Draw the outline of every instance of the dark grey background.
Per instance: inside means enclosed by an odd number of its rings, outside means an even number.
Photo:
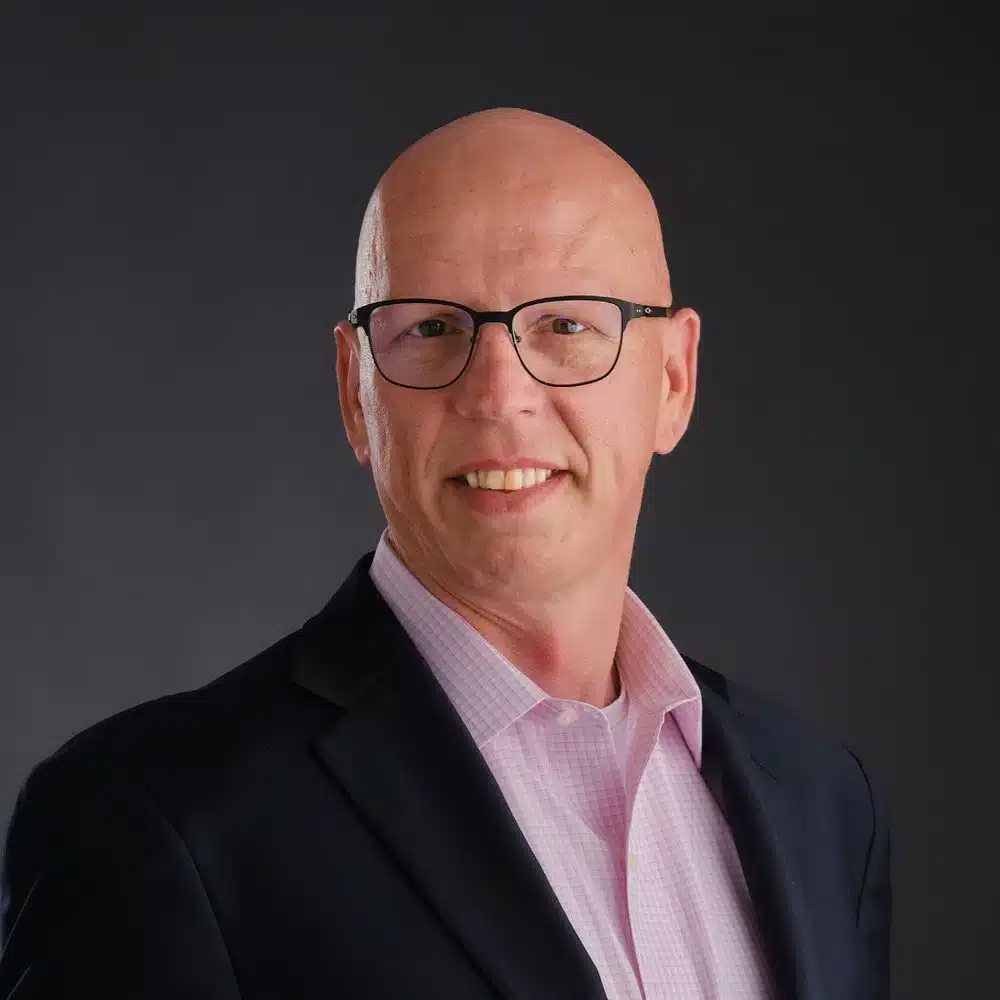
[[[674,20],[438,18],[396,13],[338,18],[288,6],[280,18],[188,15],[34,4],[8,10],[0,35],[0,419],[3,452],[0,674],[0,811],[6,816],[28,767],[79,729],[120,708],[209,680],[292,630],[322,605],[360,554],[374,546],[383,520],[367,473],[355,467],[339,422],[331,327],[351,307],[355,235],[370,188],[391,158],[422,133],[469,110],[505,103],[563,116],[602,137],[636,165],[660,201],[677,300],[704,316],[698,395],[691,431],[674,454],[653,463],[632,582],[682,650],[773,695],[857,748],[887,791],[893,820],[896,997],[992,996],[997,919],[996,645],[985,640],[995,620],[996,458],[996,51],[984,25],[865,22],[845,17],[694,25]]]

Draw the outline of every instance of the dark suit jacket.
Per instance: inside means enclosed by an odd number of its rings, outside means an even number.
[[[201,689],[142,704],[84,731],[32,771],[15,808],[6,844],[0,998],[180,998],[436,1000],[596,1000],[605,996],[597,974],[465,727],[368,576],[368,552],[323,609],[298,630]],[[858,759],[843,746],[816,735],[777,705],[688,658],[704,698],[704,773],[731,825],[783,1000],[853,1000],[888,997],[890,891],[887,816]]]

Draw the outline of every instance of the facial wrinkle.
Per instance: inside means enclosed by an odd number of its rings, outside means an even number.
[[[559,257],[559,266],[570,266],[573,257],[580,248],[592,237],[594,229],[598,222],[601,213],[595,209],[587,217],[577,232],[570,240]]]

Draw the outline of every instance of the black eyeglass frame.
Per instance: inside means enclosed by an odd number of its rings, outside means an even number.
[[[671,318],[679,307],[649,305],[612,297],[582,294],[545,297],[525,302],[507,311],[480,311],[458,302],[429,298],[401,298],[375,301],[355,308],[347,316],[348,322],[365,332],[377,370],[389,382],[400,387],[418,390],[430,390],[446,388],[458,381],[470,365],[481,326],[486,323],[504,323],[511,337],[519,360],[527,373],[541,384],[559,388],[571,388],[601,381],[612,373],[620,356],[625,330],[632,319],[643,318]],[[622,320],[617,352],[611,366],[604,375],[583,382],[567,384],[546,382],[534,375],[526,365],[517,348],[520,338],[513,331],[513,319],[520,310],[543,303],[580,300],[606,302],[618,306]],[[383,305],[427,303],[460,309],[471,316],[474,323],[468,358],[458,374],[449,382],[435,386],[414,386],[391,379],[382,371],[372,344],[368,324],[373,311]]]
[[[405,299],[381,299],[377,302],[369,302],[347,313],[347,321],[353,326],[364,330],[378,372],[386,381],[405,389],[446,389],[457,382],[466,372],[476,351],[476,342],[479,337],[479,328],[485,323],[503,323],[514,342],[514,350],[523,369],[537,382],[558,389],[573,389],[580,385],[591,385],[606,378],[614,371],[622,352],[622,344],[625,339],[625,330],[633,319],[669,319],[677,310],[677,306],[653,306],[604,295],[552,295],[539,299],[532,299],[504,312],[474,309],[460,302],[453,302],[448,299],[409,298]],[[517,347],[521,339],[514,331],[514,317],[523,309],[546,302],[581,302],[607,302],[617,306],[621,313],[622,327],[618,335],[618,349],[609,369],[602,375],[583,382],[573,382],[568,385],[558,382],[547,382],[537,377],[525,363]],[[406,305],[417,302],[428,302],[432,305],[447,306],[461,310],[472,317],[472,338],[469,343],[469,355],[458,374],[449,382],[438,385],[412,385],[389,378],[379,364],[368,326],[372,313],[381,306]]]

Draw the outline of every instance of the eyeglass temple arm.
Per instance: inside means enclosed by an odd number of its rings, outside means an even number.
[[[630,318],[650,317],[653,318],[669,318],[675,310],[675,307],[652,306],[639,303],[626,303],[630,308],[627,310]]]

